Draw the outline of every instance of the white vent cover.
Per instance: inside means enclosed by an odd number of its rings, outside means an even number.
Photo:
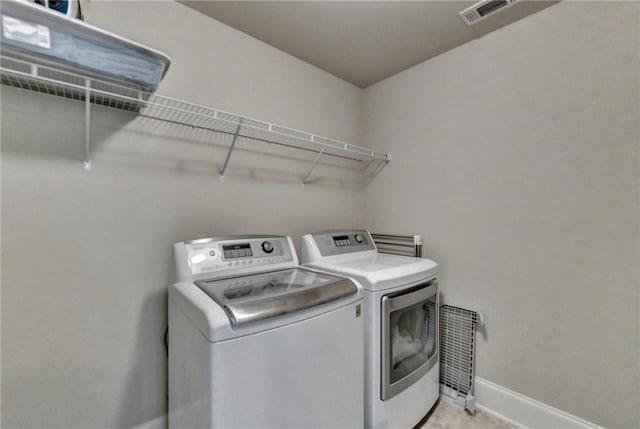
[[[487,17],[492,15],[513,5],[517,0],[484,0],[475,4],[459,13],[460,16],[467,25],[472,25],[482,20]]]
[[[475,378],[475,357],[476,353],[475,340],[475,329],[484,324],[482,313],[443,304],[440,308],[440,390],[441,394],[450,397],[463,406],[473,414],[475,410],[474,384]]]

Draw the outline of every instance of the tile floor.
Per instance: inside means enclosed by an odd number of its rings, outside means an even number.
[[[440,400],[431,411],[414,429],[518,429],[518,427],[481,410],[477,409],[475,415],[470,415],[460,406],[446,400]]]

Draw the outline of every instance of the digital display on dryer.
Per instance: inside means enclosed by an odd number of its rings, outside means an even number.
[[[249,243],[244,243],[244,244],[222,245],[224,257],[226,259],[240,258],[247,257],[251,257],[253,256],[251,248]]]

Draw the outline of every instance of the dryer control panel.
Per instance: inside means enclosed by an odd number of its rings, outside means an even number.
[[[209,238],[177,243],[174,244],[174,255],[178,280],[184,280],[203,277],[212,278],[240,275],[271,269],[280,269],[292,266],[297,266],[298,262],[294,247],[289,237],[281,236],[261,235],[263,236],[240,236]]]
[[[364,251],[377,250],[370,235],[366,230],[351,230],[345,231],[340,230],[336,231],[328,231],[309,234],[313,241],[319,252],[323,257]]]

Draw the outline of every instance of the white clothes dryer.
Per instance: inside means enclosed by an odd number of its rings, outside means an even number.
[[[169,428],[339,428],[363,426],[364,404],[363,324],[361,291],[350,279],[300,267],[291,238],[282,236],[234,236],[175,243],[174,254],[178,281],[169,290]]]
[[[302,237],[302,262],[304,266],[347,277],[358,283],[363,290],[365,306],[365,428],[412,428],[429,412],[439,396],[439,327],[438,266],[433,260],[377,253],[377,248],[370,234],[363,230],[344,230],[308,234]]]

